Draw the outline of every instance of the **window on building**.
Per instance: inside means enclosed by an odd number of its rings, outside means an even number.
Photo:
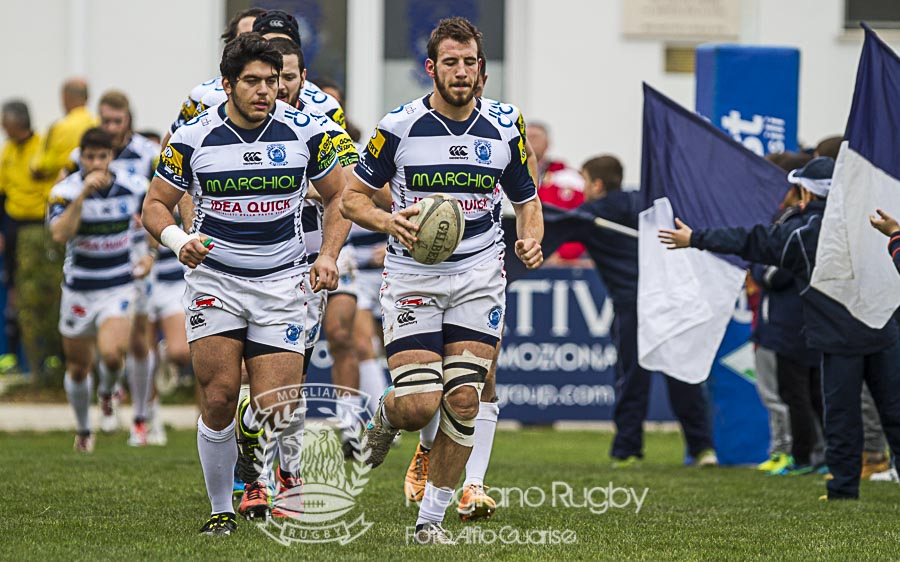
[[[889,29],[900,29],[900,1],[896,0],[845,0],[845,29],[858,29],[860,22],[864,22],[874,28]]]

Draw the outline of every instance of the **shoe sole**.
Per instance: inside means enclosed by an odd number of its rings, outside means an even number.
[[[239,514],[248,520],[267,518],[271,514],[270,508],[266,505],[258,505],[249,507],[242,511],[239,508]]]
[[[497,509],[482,501],[476,501],[470,508],[466,509],[457,508],[457,511],[462,521],[471,521],[481,519],[489,519]]]

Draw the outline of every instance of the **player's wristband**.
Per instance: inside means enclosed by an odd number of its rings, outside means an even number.
[[[173,251],[176,257],[180,257],[180,252],[184,245],[193,239],[199,239],[199,235],[195,233],[190,235],[186,234],[181,228],[176,225],[169,225],[161,232],[160,239],[161,243]]]

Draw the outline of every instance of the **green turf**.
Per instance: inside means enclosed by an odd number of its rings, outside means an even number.
[[[610,509],[603,515],[572,507],[510,507],[499,510],[490,521],[477,523],[480,530],[499,530],[507,525],[521,530],[552,529],[574,531],[578,541],[571,545],[419,547],[404,544],[405,528],[415,521],[415,508],[403,506],[402,478],[415,441],[412,434],[374,471],[352,515],[362,512],[373,525],[361,538],[345,546],[334,544],[281,546],[248,523],[240,520],[238,534],[225,540],[196,535],[209,512],[193,432],[171,432],[168,448],[131,449],[125,445],[126,435],[100,436],[95,454],[81,457],[71,451],[71,434],[0,434],[5,483],[0,510],[0,558],[15,560],[133,560],[156,559],[258,560],[279,558],[329,560],[472,560],[640,559],[655,560],[798,559],[880,560],[900,557],[899,486],[887,483],[862,483],[862,502],[818,502],[825,486],[820,477],[767,477],[745,468],[699,469],[680,466],[681,442],[677,434],[649,434],[648,459],[639,467],[616,472],[608,467],[609,433],[528,431],[499,432],[487,481],[492,486],[540,487],[549,497],[554,481],[564,481],[576,489],[608,486],[649,488],[642,509]],[[453,533],[473,524],[461,524],[452,508],[445,525]]]

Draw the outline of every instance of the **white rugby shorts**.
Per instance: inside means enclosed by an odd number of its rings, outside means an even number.
[[[307,294],[302,272],[290,277],[273,280],[249,280],[218,273],[201,266],[185,274],[186,289],[182,300],[186,315],[185,322],[188,342],[229,331],[246,328],[246,339],[258,343],[303,354],[305,350],[307,318]]]
[[[107,289],[88,291],[78,291],[62,286],[60,313],[58,328],[61,335],[68,338],[96,337],[100,326],[109,318],[130,318],[132,314],[135,289],[132,283]]]
[[[304,286],[307,297],[307,326],[305,344],[305,349],[312,349],[320,339],[321,331],[321,326],[328,297],[328,291],[324,289],[317,293],[313,292],[310,281],[309,273],[306,273],[303,278]]]
[[[382,315],[380,297],[380,291],[383,275],[383,269],[362,269],[357,272],[356,280],[357,294],[357,309],[371,311],[373,315],[379,316]]]
[[[186,288],[186,283],[182,280],[177,281],[154,281],[150,293],[150,301],[148,315],[153,322],[173,316],[184,314],[184,309],[182,301]]]
[[[499,341],[504,320],[506,280],[502,257],[484,262],[463,273],[442,275],[421,275],[386,272],[383,278],[380,301],[383,311],[384,342],[388,356],[404,350],[428,350],[443,355],[444,344],[462,341],[480,341],[493,346]]]

